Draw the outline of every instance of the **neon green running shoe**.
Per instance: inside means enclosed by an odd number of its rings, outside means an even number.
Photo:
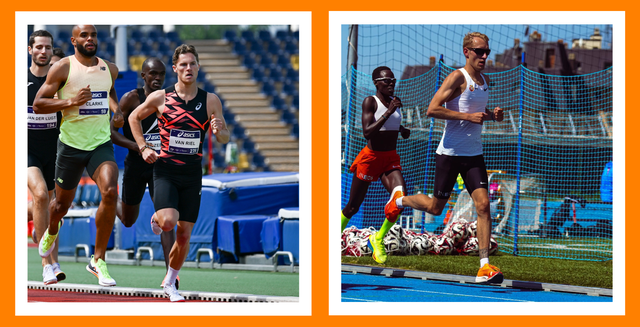
[[[368,241],[368,247],[373,251],[372,256],[375,261],[381,264],[385,263],[387,259],[387,254],[384,245],[383,240],[379,240],[374,236],[377,234],[373,234],[369,236]]]
[[[48,228],[46,229],[43,236],[40,240],[39,245],[39,255],[44,258],[48,257],[50,255],[54,248],[55,241],[57,237],[58,234],[52,235],[51,236],[48,232]]]
[[[109,274],[106,263],[101,259],[97,259],[94,263],[94,257],[93,254],[89,263],[86,267],[87,271],[88,271],[98,278],[99,282],[99,285],[104,286],[115,286],[116,282]]]

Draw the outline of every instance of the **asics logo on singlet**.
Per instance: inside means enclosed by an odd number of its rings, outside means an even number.
[[[160,135],[158,134],[146,134],[148,135],[143,135],[145,136],[145,140],[148,141],[160,140]]]
[[[103,94],[107,93],[105,92],[92,92],[92,98],[102,98]]]
[[[202,104],[200,101],[195,108],[195,110],[199,110],[202,106]]]
[[[28,86],[32,85],[35,83],[31,82],[28,82]]]
[[[177,135],[177,137],[184,137],[191,138],[196,137],[195,133],[193,133],[181,131]]]

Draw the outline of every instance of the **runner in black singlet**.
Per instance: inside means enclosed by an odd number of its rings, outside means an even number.
[[[33,241],[37,243],[46,230],[49,218],[48,207],[50,199],[54,196],[54,180],[57,140],[60,131],[61,113],[56,113],[39,115],[34,112],[32,106],[37,93],[46,80],[49,71],[52,54],[53,36],[46,30],[37,30],[30,35],[28,49],[32,61],[31,66],[28,70],[28,167],[27,172],[28,188],[32,198],[28,205],[28,220],[34,220]],[[56,242],[50,255],[42,259],[43,269],[43,281],[45,285],[53,284],[65,279],[66,275],[62,271],[58,262],[58,243]]]
[[[222,106],[220,100],[215,94],[199,89],[196,83],[199,68],[198,55],[193,45],[182,45],[177,47],[173,57],[173,70],[177,73],[178,83],[163,90],[152,93],[145,102],[130,114],[129,121],[133,135],[145,161],[154,164],[154,204],[156,212],[151,218],[151,227],[155,234],[173,230],[177,225],[176,240],[170,254],[170,267],[164,280],[164,292],[172,302],[185,301],[175,288],[175,281],[188,253],[191,232],[199,214],[202,180],[202,146],[205,133],[210,126],[218,142],[227,143],[230,135],[222,114]],[[158,117],[161,140],[161,151],[159,155],[148,145],[143,135],[141,121],[153,113]]]
[[[133,110],[146,100],[147,96],[153,92],[161,89],[164,83],[166,72],[165,64],[159,58],[151,57],[145,60],[142,65],[140,75],[144,82],[143,87],[132,90],[124,94],[120,101],[120,107],[125,120],[122,130],[122,135],[111,123],[111,139],[113,143],[129,150],[124,162],[124,171],[121,189],[121,198],[118,202],[116,212],[117,216],[125,227],[132,227],[138,219],[140,205],[148,184],[151,200],[154,195],[153,172],[153,164],[146,163],[143,159],[133,137],[128,121],[128,117]],[[142,121],[142,129],[146,140],[159,153],[160,141],[157,117],[149,116]],[[175,232],[161,233],[161,243],[164,255],[166,268],[169,268],[169,252],[175,240]],[[178,281],[175,288],[179,288]]]

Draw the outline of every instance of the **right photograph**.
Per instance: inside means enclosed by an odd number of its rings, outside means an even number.
[[[624,214],[614,215],[614,201],[624,201],[618,178],[614,183],[613,167],[624,162],[624,149],[614,146],[614,136],[624,139],[624,129],[619,130],[625,109],[615,106],[619,90],[614,88],[614,70],[625,63],[614,59],[614,40],[625,31],[614,24],[510,24],[458,25],[451,24],[403,25],[341,24],[341,116],[340,175],[341,249],[340,302],[614,302],[614,256],[621,261],[616,230],[624,232]],[[616,289],[617,300],[624,300],[624,290]],[[624,165],[615,175],[624,178]],[[614,133],[614,116],[618,127]]]

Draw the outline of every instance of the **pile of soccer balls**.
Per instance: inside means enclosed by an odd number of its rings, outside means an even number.
[[[419,234],[409,230],[404,229],[398,225],[394,225],[384,238],[385,248],[388,254],[393,255],[478,255],[479,250],[478,245],[478,240],[476,236],[477,221],[469,222],[462,219],[451,224],[439,235],[424,233]],[[343,231],[342,237],[342,255],[347,256],[366,256],[371,255],[371,251],[367,245],[369,235],[375,234],[376,230],[372,227],[360,230],[353,226]],[[489,253],[492,254],[496,252],[498,248],[498,244],[495,239],[491,236]]]

